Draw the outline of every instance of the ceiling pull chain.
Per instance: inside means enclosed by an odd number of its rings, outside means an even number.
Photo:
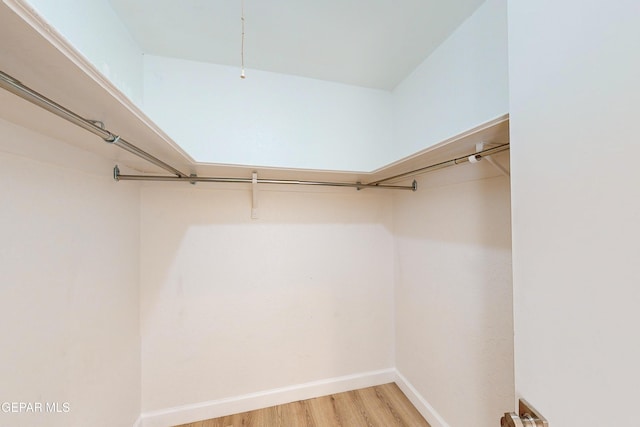
[[[240,77],[241,79],[245,79],[245,75],[244,54],[244,50],[245,28],[245,23],[244,4],[244,0],[241,0],[241,22],[242,26],[241,41],[241,72]]]

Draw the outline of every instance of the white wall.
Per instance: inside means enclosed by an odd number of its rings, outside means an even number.
[[[50,24],[91,62],[97,69],[137,105],[142,105],[143,81],[143,58],[142,51],[112,8],[108,0],[94,0],[90,1],[82,0],[14,0],[18,3],[28,3]]]
[[[335,170],[368,171],[387,163],[392,130],[391,104],[389,92],[287,75],[247,69],[247,78],[243,80],[239,78],[240,68],[149,55],[145,55],[144,110],[176,141],[197,160],[207,162]]]
[[[508,113],[508,78],[506,0],[488,0],[430,56],[392,92],[364,88],[286,75],[249,70],[247,80],[240,80],[238,68],[145,55],[145,111],[197,160],[209,162],[356,171],[371,171],[427,148],[493,119]]]
[[[462,170],[479,166],[467,164],[428,175],[419,180],[419,192],[412,194],[397,194],[394,199],[394,218],[396,269],[395,305],[396,317],[396,365],[398,370],[428,403],[445,423],[451,426],[495,427],[502,413],[512,410],[514,397],[513,362],[513,341],[509,179],[502,176],[489,179],[468,181],[464,178],[468,171]],[[431,422],[439,426],[437,418]]]
[[[639,195],[640,170],[636,162],[640,156],[638,108],[640,104],[640,57],[636,54],[640,49],[640,4],[634,0],[592,2],[547,0],[532,2],[509,2],[512,183],[515,334],[517,393],[527,399],[547,417],[553,427],[634,425],[632,409],[637,407],[640,379],[640,341],[638,337],[640,293],[640,201]]]
[[[303,192],[262,190],[260,194],[260,219],[251,221],[251,194],[247,188],[153,184],[142,189],[141,307],[143,367],[143,411],[148,412],[243,395],[288,386],[393,367],[393,243],[389,194],[369,191],[323,191]]]
[[[0,215],[0,316],[3,343],[0,347],[0,402],[69,403],[70,412],[59,414],[16,414],[0,411],[0,424],[15,427],[132,426],[140,412],[140,362],[138,276],[139,270],[139,187],[118,185],[109,177],[110,163],[51,139],[0,120],[0,130],[3,136],[0,141],[0,199],[2,203]],[[99,166],[94,174],[85,170]]]
[[[393,91],[394,137],[388,163],[407,156],[508,113],[507,5],[505,0],[488,0],[470,17]]]

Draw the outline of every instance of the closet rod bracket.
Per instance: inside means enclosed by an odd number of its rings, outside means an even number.
[[[119,142],[120,138],[120,136],[114,134],[110,132],[109,131],[109,135],[105,138],[104,137],[104,141],[110,144],[116,144]]]

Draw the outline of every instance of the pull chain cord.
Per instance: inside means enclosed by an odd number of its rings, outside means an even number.
[[[242,26],[241,41],[241,72],[240,77],[241,79],[245,79],[244,53],[245,26],[244,5],[244,0],[241,0],[241,22]]]

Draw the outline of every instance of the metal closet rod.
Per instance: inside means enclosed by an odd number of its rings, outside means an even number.
[[[179,177],[186,177],[187,175],[182,172],[136,146],[130,143],[121,137],[98,125],[103,123],[96,121],[88,120],[58,104],[32,89],[26,86],[16,79],[0,70],[0,87],[66,120],[100,137],[106,142],[117,146]]]
[[[498,146],[467,155],[441,162],[369,183],[349,183],[288,180],[257,179],[257,183],[273,184],[329,186],[340,187],[350,187],[359,189],[368,188],[403,190],[417,191],[417,181],[414,179],[411,186],[389,185],[383,183],[390,181],[410,177],[469,162],[476,162],[485,157],[505,151],[510,149],[510,144],[506,143]],[[222,183],[253,183],[252,178],[231,178],[209,177],[200,177],[193,175],[189,177],[164,176],[148,175],[121,175],[118,166],[114,166],[114,179],[117,181],[123,180],[136,181],[158,181],[189,182],[193,184],[199,182]]]
[[[479,161],[484,157],[504,151],[509,150],[511,144],[507,143],[501,145],[474,153],[470,155],[460,157],[441,162],[393,176],[369,183],[369,185],[372,185],[376,186],[382,183],[403,178],[414,176],[448,167],[470,162],[471,158],[475,158],[475,161]]]
[[[117,181],[152,181],[189,182],[193,184],[198,182],[219,183],[253,183],[253,178],[237,178],[205,177],[193,176],[187,177],[167,176],[145,175],[122,175],[117,165],[114,169],[114,179]],[[286,180],[264,179],[258,178],[255,183],[264,184],[289,185],[325,186],[336,187],[346,187],[360,189],[369,188],[399,190],[406,190],[417,191],[417,182],[414,180],[411,186],[385,185],[354,183],[332,182],[297,180]]]

